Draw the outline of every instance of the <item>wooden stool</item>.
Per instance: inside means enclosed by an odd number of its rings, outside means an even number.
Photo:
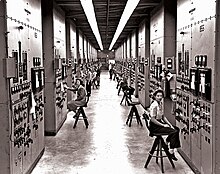
[[[129,86],[125,87],[123,90],[124,94],[122,99],[120,103],[121,105],[123,101],[125,98],[125,105],[126,107],[126,102],[129,106],[129,101],[131,101],[131,97],[133,94],[135,89],[133,87]]]
[[[89,124],[87,118],[87,117],[84,111],[83,107],[86,107],[84,106],[80,106],[75,116],[75,120],[73,128],[75,128],[78,121],[79,120],[81,120],[79,118],[81,114],[82,120],[84,120],[84,122],[87,129]]]
[[[128,105],[130,99],[127,92],[125,91],[124,90],[124,94],[120,103],[120,106],[125,99],[125,107],[127,102]]]
[[[141,104],[138,102],[128,102],[128,105],[132,106],[131,107],[126,123],[127,125],[129,121],[129,127],[131,127],[131,123],[134,115],[136,117],[137,123],[141,125],[142,126],[143,126],[141,121],[140,116],[136,107],[136,105]]]
[[[84,120],[84,121],[86,128],[88,128],[88,124],[89,125],[87,117],[83,108],[88,106],[87,105],[87,104],[89,100],[89,96],[87,96],[87,100],[85,105],[79,107],[79,109],[77,111],[75,117],[74,115],[75,121],[73,127],[74,129],[76,127],[78,120]],[[79,118],[82,117],[82,119]]]
[[[165,136],[168,134],[158,133],[152,133],[151,132],[152,136],[156,136],[155,140],[154,141],[153,145],[150,151],[146,162],[144,167],[147,168],[148,165],[152,157],[156,157],[156,162],[158,165],[158,159],[160,158],[161,165],[161,169],[162,173],[164,173],[163,158],[168,157],[169,160],[173,168],[175,168],[175,166],[169,152],[168,147],[165,143],[163,137],[161,136]],[[143,117],[146,122],[146,125],[149,130],[149,118],[147,114],[145,113],[144,112]],[[153,155],[155,151],[157,151],[156,155]],[[166,153],[164,154],[163,155],[163,150]]]
[[[164,141],[164,140],[161,134],[155,134],[152,136],[156,136],[156,139],[155,139],[152,147],[150,151],[146,162],[144,167],[147,168],[148,165],[152,157],[156,157],[156,162],[158,165],[158,158],[160,158],[161,164],[161,170],[163,174],[164,172],[163,159],[164,157],[168,157],[169,160],[173,168],[175,168],[175,166],[172,159],[169,154],[170,154],[168,150],[168,148]],[[157,154],[155,155],[153,155],[156,150],[157,152]],[[166,155],[163,154],[163,150],[164,151]]]

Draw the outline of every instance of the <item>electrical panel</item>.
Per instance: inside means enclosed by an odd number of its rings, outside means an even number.
[[[191,123],[189,111],[190,96],[187,92],[182,90],[183,89],[177,89],[176,94],[177,97],[176,102],[176,125],[180,128],[180,132],[182,148],[189,159],[190,155],[190,136],[189,138],[190,130],[190,123]]]
[[[144,75],[140,73],[138,76],[138,91],[142,91],[144,88],[145,82]]]
[[[55,73],[56,80],[55,93],[56,99],[55,97],[56,102],[55,100],[56,106],[55,104],[56,121],[56,127],[59,128],[66,116],[67,104],[67,93],[64,89],[63,85],[66,84],[67,72],[65,59],[63,59],[62,62],[61,68],[56,70],[56,75]]]
[[[131,85],[134,86],[135,82],[135,71],[133,70],[131,70]]]
[[[130,68],[129,66],[130,69],[130,73],[131,85],[132,86],[134,87],[135,85],[135,66],[134,62],[133,62],[129,64]]]
[[[7,8],[5,16],[1,21],[1,26],[8,32],[0,33],[5,36],[0,47],[0,52],[8,53],[4,59],[5,73],[4,75],[5,79],[1,82],[1,86],[6,86],[0,90],[3,93],[8,97],[1,100],[6,102],[7,109],[1,110],[3,117],[1,117],[3,125],[1,125],[2,130],[1,135],[2,139],[0,145],[6,149],[2,151],[0,160],[2,173],[18,174],[29,173],[43,153],[44,151],[44,121],[45,117],[44,112],[45,97],[44,92],[44,72],[42,52],[41,9],[41,4],[39,0],[34,2],[21,0],[20,4],[25,4],[25,6],[19,6],[11,0],[8,0],[7,3],[4,1],[0,3],[0,8],[2,9]],[[30,18],[34,16],[34,21]]]
[[[65,12],[60,8],[55,6],[54,2],[41,1],[42,5],[42,24],[52,24],[50,25],[42,25],[43,31],[48,31],[43,33],[43,50],[45,58],[44,61],[47,66],[45,70],[45,76],[48,78],[45,78],[45,113],[47,116],[45,119],[45,136],[53,136],[57,134],[66,119],[67,113],[67,93],[64,88],[64,84],[67,84],[67,80],[69,83],[68,86],[71,86],[71,80],[67,79],[68,73],[68,65],[66,53],[66,37],[66,29],[69,30],[68,32],[73,34],[71,37],[75,38],[74,34],[73,27],[66,28],[65,21]],[[81,58],[77,60],[83,61],[82,42],[82,36],[79,32],[80,36],[79,38],[80,40],[79,47]],[[71,47],[76,47],[71,41]],[[52,7],[49,9],[47,8],[48,4]],[[72,52],[69,50],[69,55]]]
[[[213,162],[214,144],[213,134],[215,115],[214,91],[215,87],[214,75],[216,65],[215,58],[215,28],[216,18],[214,14],[215,13],[216,3],[214,0],[208,3],[204,1],[198,2],[196,1],[178,0],[177,5],[177,21],[183,18],[187,19],[177,24],[177,62],[176,66],[177,74],[176,80],[177,80],[176,89],[177,93],[176,110],[176,124],[181,130],[181,141],[182,147],[180,151],[189,161],[197,170],[203,174],[210,173],[215,173],[213,168],[214,160]],[[207,6],[207,11],[203,15],[202,11],[202,7]]]

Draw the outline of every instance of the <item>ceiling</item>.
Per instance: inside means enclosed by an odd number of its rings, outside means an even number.
[[[93,0],[94,7],[98,25],[101,37],[104,50],[108,50],[119,22],[121,16],[125,7],[127,0]],[[83,9],[81,5],[80,0],[54,0],[66,13],[66,18],[72,19],[76,25],[84,34],[90,41],[94,47],[98,50],[100,49],[98,44],[85,15]],[[160,4],[161,0],[140,0],[140,1],[119,37],[113,47],[113,49],[117,49],[133,30],[138,27],[140,23],[144,18],[149,17],[150,13],[152,9]]]

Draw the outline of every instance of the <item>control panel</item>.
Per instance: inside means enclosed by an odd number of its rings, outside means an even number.
[[[214,80],[215,64],[215,45],[214,41],[215,35],[214,27],[216,18],[212,14],[214,11],[208,8],[216,5],[214,1],[209,3],[206,15],[209,14],[211,15],[202,17],[196,12],[201,10],[201,5],[194,1],[194,2],[190,4],[183,0],[179,0],[179,5],[177,10],[180,12],[177,16],[177,20],[183,17],[186,13],[190,13],[193,17],[188,19],[183,22],[178,24],[177,29],[177,61],[176,68],[177,72],[176,83],[177,98],[176,105],[176,124],[181,130],[182,153],[187,156],[191,163],[202,173],[213,173],[213,128],[213,122],[215,119],[214,109],[215,111],[214,94],[215,84]],[[195,10],[190,11],[185,8],[186,6]],[[205,1],[202,2],[203,6],[207,5]],[[206,46],[208,42],[210,47]],[[193,6],[197,6],[196,10]]]
[[[2,153],[1,169],[1,172],[15,174],[20,174],[27,173],[36,163],[37,159],[39,159],[44,150],[44,121],[45,117],[44,112],[45,97],[44,92],[44,78],[45,80],[44,72],[42,50],[42,33],[41,18],[39,14],[41,13],[41,3],[39,2],[32,3],[31,1],[22,1],[21,4],[25,4],[25,6],[17,6],[12,0],[8,0],[7,3],[3,1],[0,5],[4,4],[7,10],[7,14],[5,14],[4,23],[7,24],[5,30],[8,32],[5,33],[7,47],[2,48],[0,45],[0,51],[7,52],[7,55],[5,67],[7,69],[7,73],[5,76],[7,83],[7,87],[2,92],[8,94],[7,102],[8,110],[8,115],[1,119],[5,123],[10,123],[1,128],[8,131],[3,131],[2,133],[2,137],[8,137],[8,143],[5,140],[1,141],[1,146],[5,148],[7,144],[10,150],[5,153],[7,154]],[[35,21],[31,21],[34,17]],[[3,134],[7,133],[7,136],[3,135]],[[4,120],[4,119],[8,119],[8,121]],[[11,161],[7,161],[8,158]]]
[[[138,91],[140,91],[144,90],[145,84],[145,78],[143,74],[139,73],[138,76]]]

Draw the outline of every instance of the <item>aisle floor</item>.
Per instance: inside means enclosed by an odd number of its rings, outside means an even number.
[[[45,137],[45,151],[42,157],[32,172],[32,174],[123,174],[156,174],[161,173],[160,166],[156,164],[155,159],[152,159],[147,169],[143,168],[150,149],[152,145],[154,138],[148,136],[148,131],[146,126],[141,127],[134,119],[131,128],[125,124],[130,107],[120,103],[123,94],[117,95],[116,82],[109,79],[108,72],[102,72],[101,77],[101,84],[100,89],[96,89],[92,90],[92,95],[85,111],[88,117],[89,123],[90,124],[87,130],[82,120],[78,121],[77,128],[73,129],[73,112],[71,112],[67,115],[67,119],[62,127],[56,136]],[[176,168],[174,170],[167,159],[164,159],[165,173],[168,174],[192,174],[194,173],[178,153],[176,153],[178,160],[175,164]],[[141,106],[138,106],[139,113],[142,114],[144,110]]]

